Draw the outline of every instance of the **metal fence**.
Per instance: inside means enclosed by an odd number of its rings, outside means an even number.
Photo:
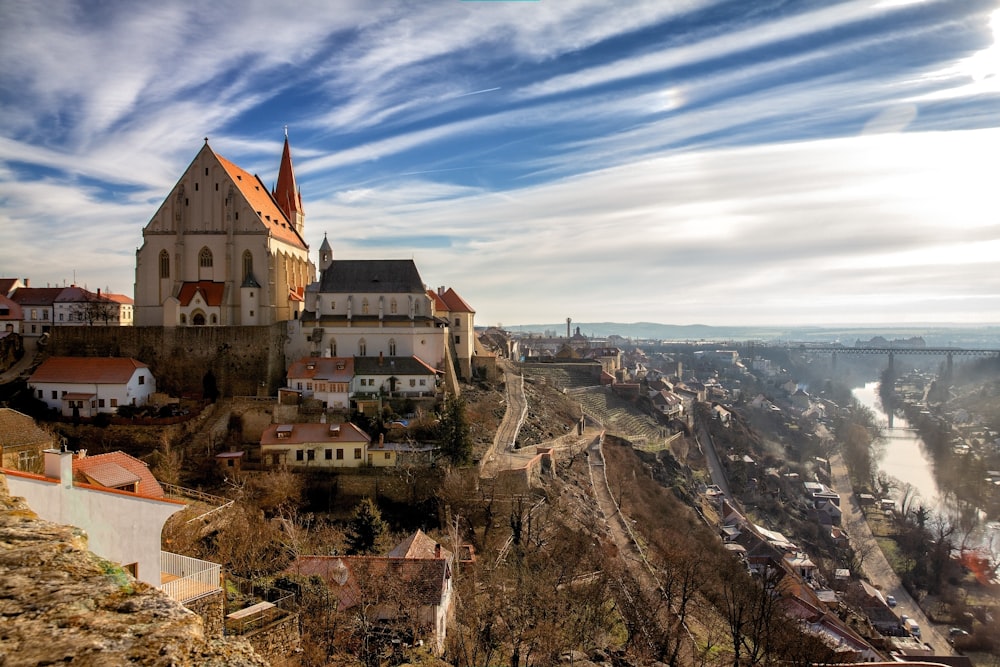
[[[221,565],[169,552],[161,551],[161,585],[158,587],[172,598],[182,603],[186,603],[211,594],[221,590]]]

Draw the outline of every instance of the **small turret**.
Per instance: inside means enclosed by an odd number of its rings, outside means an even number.
[[[333,261],[333,255],[332,248],[327,239],[326,233],[324,233],[324,239],[319,249],[319,260],[318,265],[321,272],[326,270]]]

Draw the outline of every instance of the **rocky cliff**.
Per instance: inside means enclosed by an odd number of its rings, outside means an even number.
[[[15,667],[63,663],[88,666],[144,665],[163,666],[267,666],[245,641],[205,637],[201,619],[164,594],[129,577],[123,570],[88,551],[85,535],[78,529],[40,520],[20,498],[10,498],[5,478],[0,474],[0,666]]]

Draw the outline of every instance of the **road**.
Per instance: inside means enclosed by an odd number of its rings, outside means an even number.
[[[862,562],[864,573],[870,583],[878,588],[885,595],[893,595],[897,601],[896,614],[905,614],[914,619],[920,625],[923,642],[931,645],[937,655],[956,655],[945,636],[932,626],[918,605],[903,586],[882,552],[855,497],[849,475],[841,454],[837,453],[830,458],[831,476],[831,486],[841,496],[842,527],[847,533],[852,546],[856,552],[866,554]]]
[[[22,337],[23,341],[24,353],[23,357],[7,370],[0,374],[0,384],[5,384],[16,380],[22,373],[30,368],[34,362],[37,352],[37,337]]]

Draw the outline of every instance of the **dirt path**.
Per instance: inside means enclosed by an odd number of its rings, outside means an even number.
[[[945,637],[931,624],[918,605],[903,586],[879,547],[854,494],[847,468],[841,455],[837,453],[830,458],[832,488],[841,495],[842,527],[847,533],[852,546],[856,551],[865,555],[861,566],[869,582],[881,590],[884,595],[893,595],[897,601],[896,614],[905,614],[916,620],[921,629],[922,641],[931,645],[936,655],[956,655]]]

